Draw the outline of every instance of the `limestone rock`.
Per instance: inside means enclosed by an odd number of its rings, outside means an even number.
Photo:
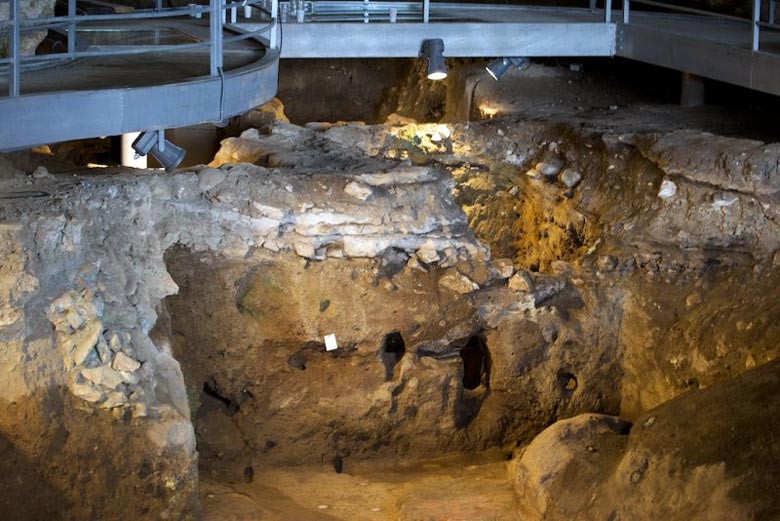
[[[115,354],[111,366],[115,370],[121,372],[133,372],[137,370],[141,365],[138,361],[120,351]]]
[[[360,183],[353,181],[351,181],[346,184],[344,190],[346,193],[362,201],[367,200],[371,196],[373,192],[370,187]]]
[[[38,179],[49,178],[53,178],[53,177],[49,172],[47,168],[43,166],[39,166],[34,170],[32,174],[31,174],[33,178]]]
[[[534,291],[534,285],[533,280],[528,272],[520,270],[512,276],[509,280],[508,286],[510,290],[521,292],[530,293]]]
[[[577,186],[580,182],[582,180],[582,176],[578,170],[570,168],[566,168],[560,175],[559,179],[565,186],[569,188],[573,188]]]
[[[559,162],[550,161],[548,162],[541,162],[536,164],[534,168],[538,172],[547,177],[553,177],[558,175],[561,170],[562,166]]]
[[[116,391],[111,391],[107,393],[105,401],[100,405],[104,408],[109,409],[113,409],[125,405],[128,401],[127,397],[123,393]]]
[[[494,259],[493,264],[500,279],[507,279],[513,276],[515,270],[513,261],[510,259],[504,258]]]
[[[422,262],[426,264],[434,264],[440,260],[440,256],[437,250],[430,246],[425,246],[416,251],[418,259]]]
[[[70,386],[71,390],[74,395],[86,401],[94,403],[100,402],[104,397],[104,393],[94,385],[85,381],[84,383],[75,383]]]
[[[677,186],[672,180],[664,179],[661,184],[660,189],[659,187],[658,197],[664,199],[670,199],[674,197],[677,192]]]
[[[74,345],[72,354],[74,363],[81,366],[95,347],[102,332],[102,325],[98,320],[93,320],[82,329],[75,333],[70,340]]]
[[[480,288],[477,284],[473,282],[467,277],[463,275],[455,269],[450,268],[440,277],[439,282],[440,287],[454,293],[461,294],[469,293]]]
[[[89,381],[99,386],[109,389],[116,389],[121,384],[125,382],[125,379],[121,373],[108,366],[99,366],[92,368],[85,368],[81,369],[81,374]]]

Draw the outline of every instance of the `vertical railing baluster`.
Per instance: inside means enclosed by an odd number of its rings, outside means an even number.
[[[9,19],[11,22],[11,27],[9,35],[9,53],[11,61],[9,89],[9,95],[14,98],[20,95],[20,39],[19,0],[10,0],[9,11]]]
[[[423,0],[423,22],[425,23],[429,23],[430,15],[430,0]]]
[[[628,24],[630,20],[630,0],[623,0],[623,24]]]
[[[272,23],[270,43],[270,47],[274,50],[277,46],[277,40],[279,17],[279,0],[272,0],[271,5],[271,19]]]
[[[605,12],[604,19],[605,23],[611,23],[612,19],[611,17],[612,5],[612,0],[605,0]]]
[[[68,23],[67,40],[67,51],[69,56],[72,58],[76,50],[76,22],[75,18],[76,14],[76,0],[68,0],[68,12],[67,19]]]
[[[752,51],[759,51],[760,41],[760,28],[759,24],[761,11],[761,0],[753,0],[752,27]]]
[[[219,75],[223,65],[222,60],[222,40],[223,36],[222,27],[222,0],[210,0],[210,73],[213,77]]]

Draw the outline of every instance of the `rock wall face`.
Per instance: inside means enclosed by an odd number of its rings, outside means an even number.
[[[130,516],[138,519],[191,518],[197,510],[195,441],[186,401],[179,401],[167,390],[183,387],[178,365],[164,346],[153,344],[147,335],[156,318],[153,304],[174,288],[166,272],[153,264],[158,242],[148,241],[149,221],[140,217],[147,208],[139,191],[119,193],[115,187],[83,191],[71,183],[48,182],[45,207],[24,207],[24,199],[3,206],[3,276],[2,373],[5,384],[0,397],[0,428],[3,444],[3,474],[13,485],[3,488],[1,501],[10,519],[100,519]]]
[[[0,392],[0,447],[21,479],[45,482],[28,504],[15,503],[15,516],[110,518],[131,510],[138,519],[187,518],[197,515],[196,467],[232,479],[251,477],[254,464],[330,464],[338,473],[357,460],[418,458],[499,448],[507,455],[555,421],[591,412],[634,419],[689,390],[709,387],[777,357],[774,286],[778,245],[774,147],[757,142],[686,132],[622,132],[559,123],[502,119],[477,124],[376,126],[319,124],[314,130],[277,122],[267,136],[253,129],[225,141],[213,165],[171,175],[148,171],[66,177],[10,171],[3,180],[0,309],[0,370],[9,384]],[[593,436],[622,436],[623,424],[612,422],[605,431],[596,417]],[[100,446],[100,472],[71,464],[90,455]],[[4,502],[9,505],[20,489],[9,486]],[[715,160],[700,144],[717,142]],[[338,349],[327,350],[325,336],[334,334]]]
[[[269,137],[250,131],[226,141],[214,164],[245,159],[274,166],[274,174],[256,188],[253,207],[282,221],[282,228],[234,258],[182,248],[171,249],[165,261],[181,292],[165,301],[178,359],[182,360],[190,397],[197,400],[195,414],[204,468],[238,475],[245,466],[260,463],[317,463],[381,457],[414,458],[454,452],[467,452],[508,444],[537,431],[552,418],[593,408],[616,411],[616,365],[596,361],[613,360],[618,338],[593,317],[598,298],[560,276],[528,277],[528,285],[506,286],[515,269],[507,258],[494,263],[469,231],[464,214],[451,195],[452,179],[440,168],[399,166],[386,173],[362,173],[370,165],[398,165],[399,157],[366,156],[365,149],[383,146],[385,128],[346,126],[318,132],[280,124]],[[232,173],[210,192],[222,202],[246,197],[246,189],[234,193]],[[324,350],[323,336],[335,333],[340,349],[330,353]],[[285,189],[270,189],[269,182]],[[212,305],[192,306],[208,300]]]

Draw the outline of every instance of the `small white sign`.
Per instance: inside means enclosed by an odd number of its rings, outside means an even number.
[[[326,351],[332,351],[338,349],[338,346],[335,334],[329,334],[324,336],[325,345]]]

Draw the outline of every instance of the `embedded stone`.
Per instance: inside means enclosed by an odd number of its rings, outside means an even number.
[[[439,286],[454,293],[463,294],[469,293],[479,288],[479,286],[468,278],[454,269],[448,269],[441,277],[439,280]]]
[[[119,372],[106,365],[92,368],[85,368],[81,370],[81,374],[89,381],[97,385],[111,389],[116,389],[121,384],[125,382],[123,375]]]
[[[502,279],[508,279],[513,275],[515,271],[513,261],[510,259],[504,258],[500,258],[493,261],[493,265],[496,270],[498,277]]]
[[[100,406],[107,409],[111,409],[122,406],[128,403],[128,399],[123,393],[116,391],[112,391],[107,393],[105,401]]]
[[[552,177],[557,175],[561,170],[561,165],[556,162],[540,162],[535,166],[535,170],[547,177]]]
[[[90,353],[95,346],[102,332],[102,325],[99,321],[95,320],[86,325],[83,329],[75,333],[73,337],[74,346],[72,355],[74,363],[78,365],[84,364]]]
[[[520,270],[511,277],[508,284],[510,290],[529,293],[534,291],[534,286],[532,278],[528,272]]]
[[[422,247],[416,252],[418,257],[420,261],[426,264],[432,264],[437,262],[440,260],[440,256],[437,250],[433,248],[429,247]]]
[[[371,188],[364,184],[354,181],[350,181],[344,188],[345,193],[362,201],[366,200],[371,196],[373,192]]]
[[[582,176],[578,170],[570,168],[567,168],[561,173],[559,178],[562,183],[569,188],[573,188],[577,186],[580,182],[582,180]]]
[[[658,193],[658,197],[666,200],[671,198],[675,196],[677,192],[677,185],[673,181],[665,179],[662,182]]]
[[[131,357],[121,351],[116,353],[113,360],[111,365],[114,370],[122,372],[129,372],[131,373],[135,371],[142,365],[137,361]]]
[[[104,397],[104,393],[92,384],[87,382],[77,383],[71,385],[70,388],[71,392],[77,397],[89,402],[95,403],[101,401]]]

